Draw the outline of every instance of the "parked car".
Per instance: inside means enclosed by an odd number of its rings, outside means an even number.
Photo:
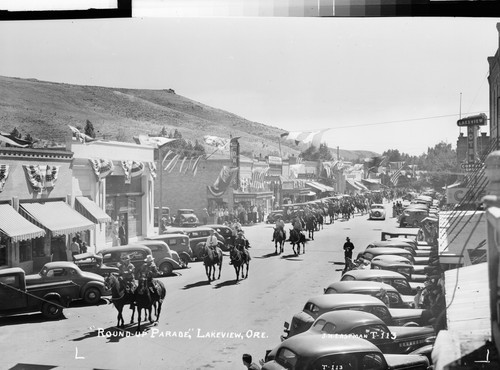
[[[167,276],[172,274],[173,270],[183,269],[188,267],[187,263],[184,263],[180,258],[177,252],[171,250],[168,245],[164,242],[159,240],[144,240],[136,243],[138,245],[145,245],[150,249],[153,256],[155,260],[156,265],[163,275]]]
[[[321,335],[307,335],[305,336],[296,336],[281,343],[276,350],[276,355],[274,359],[268,361],[263,365],[262,370],[347,370],[367,369],[374,370],[393,370],[397,369],[416,370],[428,370],[429,362],[425,356],[417,355],[385,355],[373,344],[362,338],[350,337],[334,337],[327,340]]]
[[[98,303],[101,297],[110,293],[105,289],[103,277],[94,273],[82,271],[78,266],[71,262],[63,261],[52,262],[46,263],[38,274],[26,275],[26,285],[31,286],[56,282],[71,281],[80,287],[79,294],[79,298],[83,300],[88,304],[94,305]]]
[[[397,272],[385,270],[370,269],[372,270],[354,270],[348,271],[342,276],[341,281],[359,280],[363,280],[383,282],[392,286],[397,289],[400,294],[405,295],[413,295],[417,294],[417,287],[424,288],[425,284],[421,283],[409,282],[405,276]]]
[[[174,233],[170,234],[166,234],[156,235],[148,237],[144,240],[159,241],[165,242],[169,246],[171,250],[177,252],[181,261],[187,266],[189,262],[193,261],[193,253],[189,241],[189,237],[184,233]]]
[[[421,208],[407,207],[399,217],[398,221],[400,227],[419,227],[422,220],[429,215],[427,208]]]
[[[284,323],[285,330],[285,336],[281,337],[284,339],[306,331],[319,316],[324,313],[337,310],[352,310],[363,311],[372,313],[381,319],[388,325],[395,325],[399,326],[408,325],[420,325],[425,324],[422,317],[423,309],[411,309],[393,308],[389,309],[382,301],[369,295],[359,294],[326,294],[310,298],[305,305],[302,311],[294,315],[290,324],[287,322]]]
[[[189,238],[190,246],[193,252],[194,259],[201,259],[202,251],[202,247],[206,241],[206,240],[210,234],[211,228],[203,226],[204,227],[199,227],[188,229],[184,229],[184,231]],[[216,232],[215,231],[215,235],[219,241],[218,245],[221,250],[228,250],[225,246],[225,241],[223,237]]]
[[[392,248],[389,247],[385,248],[369,248],[362,252],[358,254],[357,258],[362,258],[371,261],[375,257],[381,255],[396,255],[407,258],[414,266],[415,261],[413,256],[411,252],[405,249],[401,248]]]
[[[383,204],[377,204],[375,203],[371,205],[369,212],[369,220],[385,220],[386,216],[386,213],[385,208]]]
[[[170,214],[170,208],[168,207],[162,207],[162,218],[164,218],[166,220],[165,225],[171,225],[172,221],[172,218]],[[158,221],[159,207],[154,207],[154,227],[158,227],[159,226]]]
[[[40,311],[45,318],[50,319],[57,319],[63,317],[63,308],[68,307],[72,300],[80,299],[80,286],[70,280],[66,280],[51,282],[40,282],[37,284],[27,285],[25,271],[18,267],[14,267],[0,270],[0,316],[14,315],[19,314],[36,312]]]
[[[340,294],[344,293],[361,294],[367,294],[375,297],[379,293],[381,289],[385,290],[390,302],[389,307],[394,308],[414,308],[414,296],[408,295],[402,295],[392,286],[382,282],[366,281],[339,281],[331,284],[323,290],[325,294]]]
[[[193,209],[179,209],[175,218],[175,219],[172,224],[175,226],[184,227],[194,227],[199,225],[199,221],[197,216],[195,214]]]
[[[412,244],[399,240],[388,240],[384,241],[380,241],[372,242],[368,245],[366,249],[367,251],[373,248],[399,248],[404,249],[411,253],[413,258],[409,260],[415,265],[425,265],[430,262],[430,258],[431,252],[429,251],[420,251],[417,255],[417,252]]]
[[[352,337],[357,337],[365,339],[377,346],[384,354],[408,354],[420,348],[434,343],[436,338],[436,333],[432,327],[418,327],[388,326],[379,318],[373,314],[361,311],[345,310],[338,310],[325,313],[319,316],[308,330],[293,337],[295,338],[313,335],[320,336],[325,340],[329,340],[337,336],[345,338]],[[289,339],[287,339],[268,353],[266,360],[270,360],[274,359],[279,348],[286,344]]]
[[[148,255],[152,255],[151,250],[147,246],[143,245],[128,245],[124,246],[120,246],[108,248],[102,250],[97,253],[102,256],[103,262],[105,265],[110,266],[117,267],[118,263],[120,263],[123,256],[127,255],[130,257],[130,261],[134,266],[137,272],[144,263],[144,261]]]
[[[388,270],[397,272],[404,275],[409,281],[426,281],[426,274],[419,275],[414,273],[414,267],[409,260],[404,257],[399,256],[395,255],[383,255],[375,257],[371,261],[371,268],[374,269]]]
[[[276,211],[272,211],[267,215],[266,222],[266,223],[271,224],[275,224],[278,218],[284,219],[284,211],[282,210],[274,210]]]
[[[232,228],[228,226],[215,224],[208,224],[210,225],[205,225],[205,227],[209,227],[215,230],[219,235],[223,237],[225,243],[224,248],[220,248],[224,251],[229,251],[229,246],[231,245],[232,239]]]
[[[111,273],[117,273],[119,270],[115,267],[107,266],[103,264],[102,255],[97,254],[90,252],[79,254],[74,256],[74,263],[83,271],[91,272],[103,276],[105,276]]]

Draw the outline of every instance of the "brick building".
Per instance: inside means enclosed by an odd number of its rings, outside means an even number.
[[[477,154],[478,158],[484,158],[491,152],[490,143],[490,136],[485,132],[481,132],[481,135],[477,137]],[[457,159],[458,163],[462,163],[467,161],[468,140],[464,133],[460,133],[457,142]]]
[[[489,84],[490,110],[490,137],[492,142],[496,143],[495,148],[500,150],[500,133],[499,129],[500,115],[500,47],[496,52],[494,56],[488,57],[489,69],[489,73],[488,80]],[[497,30],[500,34],[500,23],[497,23]]]

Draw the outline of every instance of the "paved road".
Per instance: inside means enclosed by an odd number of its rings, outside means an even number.
[[[135,335],[136,325],[127,326],[124,330],[116,330],[116,311],[112,305],[89,307],[76,307],[65,310],[66,319],[54,322],[43,321],[39,315],[27,315],[14,318],[0,318],[0,338],[4,347],[0,361],[0,369],[9,369],[20,363],[46,365],[69,369],[235,369],[242,368],[241,355],[247,351],[257,360],[263,357],[266,350],[278,344],[285,320],[289,321],[295,312],[300,311],[308,297],[322,293],[325,286],[339,279],[342,266],[333,263],[343,261],[342,245],[348,235],[355,246],[355,255],[371,241],[380,239],[380,232],[397,230],[396,220],[390,217],[383,221],[368,221],[366,216],[357,215],[354,219],[327,225],[315,235],[315,240],[307,243],[306,253],[296,256],[292,255],[290,244],[285,244],[285,252],[279,256],[274,255],[274,247],[271,242],[273,225],[260,224],[245,228],[245,233],[251,243],[252,258],[248,279],[236,282],[234,270],[226,256],[223,265],[221,279],[208,284],[202,263],[193,263],[177,276],[162,278],[168,290],[159,324],[148,327],[142,336]],[[130,313],[127,307],[124,311],[125,320],[129,321]]]

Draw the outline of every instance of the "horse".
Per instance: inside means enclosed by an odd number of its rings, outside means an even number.
[[[206,242],[203,247],[202,257],[208,279],[209,282],[215,279],[216,266],[220,267],[219,268],[218,278],[220,280],[223,257],[222,251],[219,247],[215,247],[215,251],[211,248],[207,247]]]
[[[306,230],[308,233],[308,237],[314,240],[314,232],[316,229],[316,218],[311,214],[306,217]]]
[[[249,252],[244,246],[242,250],[235,246],[230,246],[230,255],[231,263],[234,267],[236,274],[236,280],[239,281],[239,273],[241,269],[241,278],[248,278],[249,263],[251,258]],[[244,272],[244,265],[246,265],[246,275]]]
[[[324,221],[325,217],[324,217],[323,213],[320,212],[317,217],[317,222],[316,227],[317,225],[317,230],[315,231],[319,231],[320,229],[324,229]],[[326,214],[325,215],[326,217]]]
[[[295,229],[290,229],[290,234],[289,241],[291,242],[294,254],[299,256],[300,252],[300,246],[302,243],[303,247],[303,253],[305,253],[305,246],[306,240],[305,235],[301,232]],[[296,253],[295,249],[295,245],[299,246],[298,247],[298,251]]]
[[[143,309],[148,313],[150,323],[155,322],[152,320],[151,313],[154,302],[153,295],[150,291],[147,279],[143,278],[139,280],[139,284],[135,291],[135,300],[137,308],[138,314],[138,321],[137,332],[141,332],[141,313]],[[146,320],[146,313],[145,318]]]
[[[109,275],[105,277],[105,285],[106,289],[111,290],[112,294],[111,300],[118,312],[117,319],[117,327],[124,327],[124,321],[122,313],[124,305],[130,304],[131,309],[133,310],[131,319],[130,323],[134,323],[135,305],[135,297],[134,292],[129,292],[125,289],[125,285],[124,281],[113,274],[109,274]]]
[[[277,229],[275,228],[273,233],[273,237],[275,244],[275,254],[281,254],[283,252],[285,240],[286,240],[286,234],[285,230],[281,229]],[[278,253],[278,244],[280,247],[280,252]]]
[[[153,302],[153,306],[155,311],[156,320],[154,321],[158,322],[159,320],[160,315],[163,301],[164,301],[166,294],[166,290],[165,285],[161,281],[153,279],[152,284],[154,285],[155,289],[156,292],[152,295]]]

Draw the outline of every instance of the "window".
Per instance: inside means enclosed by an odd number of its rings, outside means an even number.
[[[20,262],[32,261],[32,240],[24,240],[19,242],[19,254]]]
[[[338,292],[333,288],[328,288],[325,292],[325,294],[334,294]]]
[[[313,313],[319,312],[319,307],[318,307],[314,304],[310,302],[306,303],[306,304],[304,308],[304,311],[309,311]]]
[[[360,369],[367,370],[382,370],[387,368],[385,361],[381,354],[377,354],[375,353],[373,354],[368,354],[364,355],[361,364]]]
[[[8,242],[8,238],[2,235],[0,235],[0,266],[6,266],[8,263],[7,258]]]
[[[0,284],[2,284],[15,287],[19,287],[19,276],[15,275],[10,275],[12,276],[1,276],[0,279]]]
[[[370,311],[367,311],[372,313],[378,317],[383,321],[385,322],[389,322],[391,319],[392,318],[390,313],[386,307],[376,306],[374,307],[372,307]]]
[[[323,332],[327,334],[335,334],[335,332],[336,326],[332,323],[328,322],[323,326],[322,331]]]
[[[352,281],[356,279],[350,275],[345,274],[342,278],[341,281]]]
[[[393,305],[399,305],[401,302],[400,296],[398,293],[394,292],[387,292],[387,295],[389,299],[391,307]]]
[[[286,348],[281,348],[278,353],[276,358],[276,362],[277,362],[284,367],[288,369],[293,369],[295,366],[297,362],[297,355],[292,351]]]
[[[323,326],[326,322],[326,320],[322,319],[318,319],[313,325],[313,327]]]
[[[338,354],[334,355],[325,356],[320,358],[315,361],[312,367],[313,370],[352,370],[363,369],[360,367],[358,367],[358,359],[356,354]]]

